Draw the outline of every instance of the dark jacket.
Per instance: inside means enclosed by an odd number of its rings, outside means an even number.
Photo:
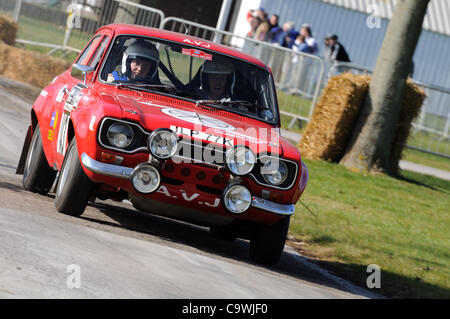
[[[300,33],[294,30],[292,30],[285,32],[283,31],[279,36],[279,40],[278,42],[280,46],[288,48],[292,48],[292,47],[295,42],[295,41],[299,34]]]
[[[266,36],[265,41],[272,43],[278,43],[280,34],[283,32],[282,28],[281,28],[277,25],[273,26],[272,25],[269,31]]]
[[[329,59],[332,60],[343,62],[351,62],[351,61],[348,54],[343,45],[339,42],[338,42],[330,48],[330,55]]]

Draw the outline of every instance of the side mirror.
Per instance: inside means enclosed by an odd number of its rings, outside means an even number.
[[[80,64],[73,64],[71,71],[71,76],[73,77],[84,81],[84,85],[87,86],[86,81],[87,75],[92,73],[94,70],[95,69],[91,66],[88,66]]]

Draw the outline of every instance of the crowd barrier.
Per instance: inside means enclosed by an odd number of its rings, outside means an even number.
[[[0,13],[7,14],[19,23],[18,43],[48,48],[48,54],[52,54],[60,50],[67,54],[71,52],[80,52],[98,27],[112,23],[128,23],[154,27],[186,34],[232,47],[260,59],[271,67],[275,79],[280,110],[284,120],[290,119],[288,127],[292,128],[298,120],[308,122],[312,114],[319,96],[329,77],[343,72],[364,73],[370,74],[372,70],[350,63],[336,63],[329,66],[318,56],[295,51],[268,43],[224,31],[183,19],[172,17],[166,17],[163,11],[125,0],[96,0],[95,5],[79,4],[75,0],[64,7],[58,6],[51,7],[21,0],[0,0]],[[450,158],[449,136],[450,122],[450,90],[442,87],[416,82],[427,91],[427,98],[418,119],[413,123],[414,129],[408,142],[409,147]]]

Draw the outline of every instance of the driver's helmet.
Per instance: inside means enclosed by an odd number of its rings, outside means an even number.
[[[214,60],[216,61],[206,60],[202,66],[200,78],[202,87],[204,89],[209,89],[208,82],[208,75],[213,74],[220,74],[227,75],[227,92],[233,94],[235,83],[235,71],[233,66],[230,62],[222,60]]]
[[[156,47],[151,43],[142,40],[138,40],[128,46],[123,55],[122,60],[122,73],[127,75],[131,74],[131,61],[138,58],[142,59],[146,59],[151,61],[151,67],[149,72],[148,77],[153,78],[158,70],[159,57],[159,53]]]

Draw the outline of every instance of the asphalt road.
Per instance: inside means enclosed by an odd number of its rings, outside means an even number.
[[[23,189],[20,176],[14,175],[29,120],[29,111],[36,91],[0,78],[0,288],[0,298],[334,298],[378,297],[365,290],[359,289],[338,278],[331,276],[287,246],[278,266],[271,268],[263,267],[252,263],[248,257],[248,242],[241,240],[230,243],[212,238],[205,228],[138,212],[126,203],[119,203],[98,201],[89,205],[80,219],[57,213],[53,204],[54,194],[43,196],[28,192]]]

